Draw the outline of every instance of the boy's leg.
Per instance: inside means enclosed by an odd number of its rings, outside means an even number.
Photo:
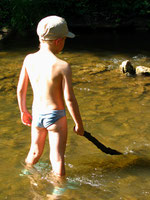
[[[44,147],[45,143],[45,141],[47,134],[48,131],[44,128],[41,128],[32,126],[31,129],[31,145],[30,150],[25,161],[27,165],[32,165],[36,163],[37,163],[43,152]]]
[[[50,153],[50,159],[52,166],[53,172],[57,175],[61,176],[65,175],[65,171],[64,156],[66,147],[67,137],[67,123],[66,116],[65,116],[61,118],[49,127],[48,128],[49,135]]]

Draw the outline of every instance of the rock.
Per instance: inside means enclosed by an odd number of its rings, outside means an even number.
[[[125,61],[124,60],[120,66],[121,71],[124,73],[129,74],[127,75],[131,74],[129,75],[134,75],[135,74],[135,70],[130,61],[128,60]]]
[[[6,33],[10,32],[10,29],[6,27],[4,27],[0,30],[4,33]]]
[[[136,69],[136,73],[137,75],[141,75],[150,76],[150,68],[143,66],[137,66]]]
[[[133,74],[131,74],[128,72],[124,74],[128,77],[133,77]]]
[[[8,38],[8,37],[11,33],[12,32],[11,29],[10,29],[6,27],[2,27],[4,28],[0,29],[0,40],[2,40]]]

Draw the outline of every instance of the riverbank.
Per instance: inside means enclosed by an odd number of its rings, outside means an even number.
[[[150,22],[148,18],[144,17],[145,18],[137,17],[136,18],[132,18],[129,20],[118,20],[113,21],[109,20],[110,21],[104,20],[104,21],[96,19],[95,21],[93,18],[93,20],[89,18],[89,20],[85,20],[77,21],[79,20],[74,21],[74,20],[70,23],[68,23],[69,28],[75,32],[80,33],[84,33],[103,32],[118,32],[116,33],[124,32],[128,33],[135,32],[150,32]],[[22,31],[20,32],[11,27],[7,26],[9,27],[2,27],[0,30],[0,41],[3,40],[11,39],[13,37],[18,38],[23,37],[25,38],[35,36],[35,32],[36,28],[35,27],[30,30],[25,30],[23,33]]]

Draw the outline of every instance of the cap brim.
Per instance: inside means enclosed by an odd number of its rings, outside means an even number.
[[[75,36],[75,34],[71,32],[68,32],[67,37],[70,38],[74,38]]]

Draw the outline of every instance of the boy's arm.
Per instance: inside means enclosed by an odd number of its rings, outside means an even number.
[[[26,107],[26,96],[28,84],[29,79],[28,76],[27,71],[25,65],[25,60],[23,66],[24,67],[22,67],[20,75],[18,84],[17,89],[17,96],[19,108],[21,113],[21,117],[22,123],[26,125],[31,126],[31,122],[32,118],[30,113],[28,111]]]
[[[82,135],[84,134],[84,130],[82,121],[78,105],[77,101],[75,97],[72,85],[72,74],[70,66],[67,63],[67,67],[65,69],[63,80],[63,87],[64,93],[64,97],[68,110],[72,117],[75,123],[75,125],[74,130],[77,134]]]

